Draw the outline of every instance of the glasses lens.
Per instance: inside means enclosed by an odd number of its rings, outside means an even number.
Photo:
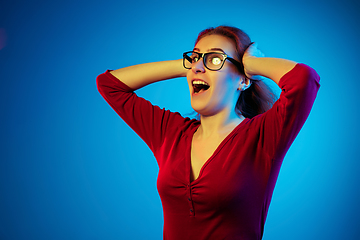
[[[208,69],[213,70],[217,70],[221,69],[223,65],[226,58],[224,54],[220,53],[205,53],[204,55],[204,59],[205,65]],[[193,64],[199,61],[202,55],[196,52],[186,52],[185,54],[184,52],[183,64],[185,68],[190,69],[192,68],[192,64]]]
[[[184,67],[188,69],[191,69],[193,63],[197,62],[198,61],[200,57],[198,53],[194,52],[186,52],[184,55]]]
[[[205,63],[206,67],[210,69],[211,70],[219,70],[222,66],[225,59],[225,56],[223,54],[219,53],[209,53],[205,55]]]

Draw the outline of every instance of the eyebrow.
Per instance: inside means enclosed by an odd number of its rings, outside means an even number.
[[[220,48],[211,48],[207,50],[209,51],[207,52],[212,51],[220,51],[224,53],[226,52]],[[195,51],[195,50],[200,52],[200,49],[198,48],[194,48],[193,51]]]

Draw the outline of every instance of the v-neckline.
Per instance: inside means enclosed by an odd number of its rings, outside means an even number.
[[[200,126],[200,124],[193,129],[190,133],[189,135],[190,139],[188,147],[187,156],[188,160],[186,166],[187,164],[188,171],[187,178],[190,185],[192,185],[197,182],[198,182],[202,175],[204,169],[213,159],[226,143],[245,122],[248,122],[249,118],[245,118],[221,141],[212,154],[204,163],[200,169],[198,177],[192,181],[191,180],[192,169],[191,160],[191,153],[193,138],[195,133],[198,129]]]

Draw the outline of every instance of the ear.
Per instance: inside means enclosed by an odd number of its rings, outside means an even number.
[[[244,91],[250,87],[251,86],[251,82],[250,79],[249,79],[246,77],[242,77],[239,83],[239,85],[238,90],[243,91]]]

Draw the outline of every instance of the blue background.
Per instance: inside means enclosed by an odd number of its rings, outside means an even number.
[[[267,56],[286,58],[305,63],[316,69],[321,77],[321,87],[309,118],[285,158],[274,193],[265,227],[264,240],[279,239],[358,239],[360,231],[359,184],[359,86],[359,2],[315,0],[295,1],[144,1],[35,1],[15,0],[0,4],[0,141],[0,239],[161,239],[163,222],[161,203],[156,188],[158,166],[150,150],[122,121],[97,92],[95,77],[107,69],[115,69],[140,63],[181,58],[182,52],[191,50],[198,32],[208,27],[224,24],[234,25],[245,30]],[[154,84],[138,91],[139,95],[162,107],[186,114],[192,112],[186,80],[182,78]]]

